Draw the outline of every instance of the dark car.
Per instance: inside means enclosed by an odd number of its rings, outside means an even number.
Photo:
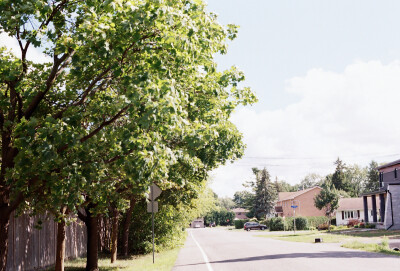
[[[259,230],[263,230],[267,229],[267,226],[262,224],[260,224],[257,222],[246,222],[244,225],[244,230],[248,230],[247,231],[258,229]]]

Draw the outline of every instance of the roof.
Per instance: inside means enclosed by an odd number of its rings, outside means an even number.
[[[396,160],[392,162],[385,164],[381,166],[378,166],[376,169],[378,170],[389,167],[395,165],[400,164],[400,159],[398,160]]]
[[[235,208],[231,210],[234,212],[245,212],[243,213],[249,212],[249,210],[242,208]]]
[[[359,198],[340,198],[339,201],[339,206],[337,210],[337,211],[356,210],[364,210],[363,199],[362,197]],[[368,209],[372,209],[372,199],[370,198],[368,198]],[[377,199],[377,207],[379,203],[379,199]]]
[[[321,189],[323,189],[318,186],[314,186],[316,187],[307,188],[309,189],[302,190],[295,192],[279,192],[278,195],[278,201],[281,201],[293,199],[312,190],[317,188]]]

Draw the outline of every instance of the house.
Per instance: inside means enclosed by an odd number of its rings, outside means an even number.
[[[278,192],[278,200],[276,203],[275,211],[277,215],[282,217],[301,216],[325,216],[324,210],[320,210],[314,206],[314,200],[315,196],[319,194],[322,189],[321,187],[316,186],[311,188],[306,189],[295,192]]]
[[[347,225],[350,219],[358,219],[361,223],[365,218],[364,211],[363,198],[359,197],[361,198],[340,198],[339,201],[339,206],[337,210],[336,211],[336,225]],[[370,222],[373,218],[372,208],[368,208],[368,214],[369,220]],[[369,202],[369,206],[372,206],[372,201],[370,198]]]
[[[365,222],[375,223],[380,227],[386,229],[400,229],[400,178],[399,174],[400,166],[400,159],[376,168],[379,172],[379,190],[363,194],[364,216]],[[367,214],[367,210],[372,206],[372,221]],[[378,222],[378,217],[377,198],[379,198],[379,210],[380,222]],[[369,205],[369,197],[371,200],[371,205]]]
[[[235,217],[234,220],[248,219],[247,215],[246,215],[249,211],[243,208],[235,208],[231,210],[235,213]]]

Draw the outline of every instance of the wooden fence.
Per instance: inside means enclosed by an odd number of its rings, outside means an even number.
[[[9,246],[6,270],[14,271],[27,270],[37,270],[55,264],[56,258],[56,253],[57,223],[44,215],[32,217],[25,215],[20,216],[16,218],[12,215],[10,220],[9,235]],[[66,249],[65,254],[66,258],[74,258],[82,256],[86,253],[86,227],[81,223],[75,222],[66,227]],[[37,229],[35,226],[39,220],[42,220],[41,229]]]

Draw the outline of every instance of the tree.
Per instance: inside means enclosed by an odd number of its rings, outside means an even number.
[[[375,191],[379,189],[379,171],[377,170],[378,164],[376,161],[371,161],[367,169],[367,176],[365,186],[365,192],[370,192]]]
[[[235,207],[238,208],[242,207],[240,208],[250,209],[253,207],[254,203],[254,194],[248,191],[238,191],[234,193],[234,195],[233,202],[235,203]]]
[[[274,207],[277,197],[277,193],[275,187],[270,180],[270,176],[268,171],[266,169],[260,170],[256,168],[253,168],[253,173],[255,174],[256,180],[254,188],[255,194],[254,207],[255,213],[258,218],[265,218],[265,216],[270,214],[274,211]]]
[[[223,27],[216,20],[216,16],[205,11],[205,4],[200,1],[93,1],[41,0],[15,1],[7,0],[0,3],[0,30],[16,38],[21,50],[21,56],[17,57],[4,48],[0,48],[0,120],[1,142],[0,203],[0,271],[5,270],[8,246],[8,226],[11,213],[16,210],[28,210],[34,213],[49,209],[56,212],[66,209],[73,214],[83,207],[87,210],[78,216],[88,221],[88,242],[94,242],[88,248],[87,270],[97,270],[97,250],[95,238],[89,237],[96,234],[97,215],[108,211],[110,201],[124,209],[129,201],[127,191],[138,188],[143,195],[153,181],[158,180],[163,188],[185,186],[186,179],[175,170],[182,167],[197,172],[200,180],[206,180],[207,172],[230,159],[236,159],[243,154],[242,136],[228,119],[235,107],[255,102],[256,98],[248,88],[238,88],[238,83],[244,80],[243,73],[234,68],[218,73],[213,58],[216,53],[226,53],[226,40],[236,37],[236,26]],[[32,63],[25,58],[32,45],[41,49],[51,60],[44,64]],[[126,194],[126,199],[117,197]],[[61,212],[58,217],[65,217]]]
[[[332,215],[336,210],[339,206],[339,195],[337,191],[334,187],[325,187],[314,199],[314,203],[316,207],[320,210],[324,209],[325,213],[325,214],[328,218],[328,231],[330,232],[331,219]]]
[[[298,185],[296,185],[292,186],[292,185],[288,183],[283,180],[279,181],[276,177],[275,183],[274,181],[274,185],[275,187],[277,192],[294,192],[298,190]]]
[[[231,198],[227,197],[222,197],[224,198],[219,198],[218,204],[220,207],[225,209],[229,211],[230,210],[234,208],[235,207],[235,203]]]
[[[352,197],[359,197],[365,190],[365,186],[367,178],[367,169],[365,168],[361,168],[361,167],[357,165],[348,166],[345,172],[345,178],[348,182],[350,185],[350,189],[347,193]]]
[[[312,187],[321,185],[321,184],[323,181],[323,177],[315,173],[311,173],[307,175],[306,175],[300,183],[299,186],[302,189],[307,189]]]
[[[342,190],[348,192],[352,191],[351,190],[351,186],[349,180],[346,179],[346,173],[345,175],[346,167],[346,166],[340,158],[338,158],[334,164],[336,165],[336,168],[334,173],[333,173],[331,181],[332,181],[332,185],[338,190]]]

